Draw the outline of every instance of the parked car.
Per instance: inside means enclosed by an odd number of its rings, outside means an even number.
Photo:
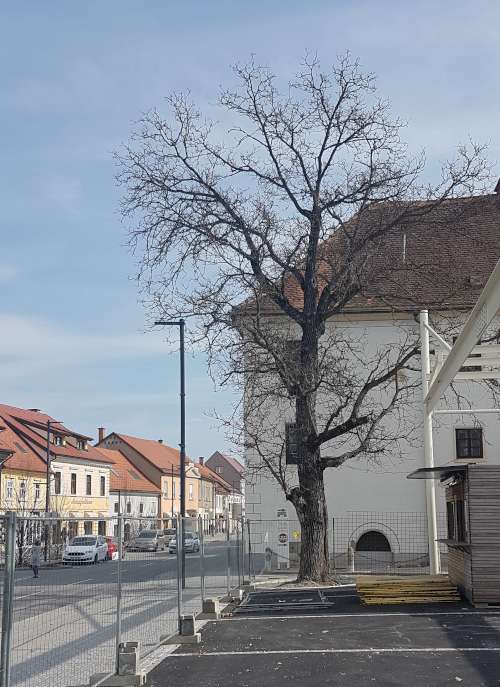
[[[193,532],[186,532],[184,535],[184,548],[185,552],[199,552],[200,548],[200,541],[197,533]],[[169,553],[176,553],[177,547],[175,538],[170,541],[169,546]]]
[[[107,535],[106,540],[108,548],[107,560],[113,560],[113,558],[118,558],[118,554],[119,548],[117,539]],[[126,558],[125,557],[125,553],[126,549],[124,543],[122,546],[122,559]]]
[[[163,531],[165,538],[167,544],[169,544],[171,540],[176,538],[176,529],[174,528],[167,528],[163,530]]]
[[[150,530],[141,530],[137,536],[129,543],[127,547],[129,551],[154,551],[165,550],[167,547],[166,539],[162,530],[148,529]]]
[[[107,560],[108,552],[108,545],[104,536],[98,535],[85,535],[72,538],[66,547],[63,554],[63,563],[75,563],[79,564],[88,563],[96,563]]]

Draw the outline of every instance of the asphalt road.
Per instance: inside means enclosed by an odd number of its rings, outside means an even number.
[[[94,565],[62,566],[41,569],[39,579],[33,579],[31,571],[20,568],[15,575],[14,612],[12,643],[12,667],[13,685],[25,687],[69,687],[86,684],[92,674],[113,669],[116,634],[117,584],[120,573],[121,580],[122,641],[140,641],[143,653],[154,646],[162,635],[175,633],[177,624],[177,558],[167,552],[154,553],[128,552],[125,561],[109,561]],[[226,587],[227,547],[225,541],[206,542],[204,562],[206,596],[222,595]],[[186,585],[183,594],[183,613],[196,613],[201,609],[200,576],[200,554],[186,554]],[[232,546],[230,556],[232,585],[238,582],[236,547]]]

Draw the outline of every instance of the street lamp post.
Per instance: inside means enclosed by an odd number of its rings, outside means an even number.
[[[48,518],[50,509],[50,477],[51,463],[50,440],[50,435],[51,421],[47,420],[46,455],[46,484],[45,507],[45,512],[46,518]],[[46,562],[49,558],[49,548],[50,544],[49,540],[50,536],[50,522],[46,519],[45,528],[45,543],[44,558]]]
[[[185,450],[185,346],[184,342],[185,326],[185,319],[181,319],[172,321],[164,321],[166,320],[155,321],[155,326],[178,326],[180,334],[180,401],[181,405],[180,412],[180,507],[180,514],[182,519],[186,516],[185,470],[186,457]],[[182,541],[182,574],[183,588],[185,585],[185,553]],[[183,532],[184,521],[180,530]]]

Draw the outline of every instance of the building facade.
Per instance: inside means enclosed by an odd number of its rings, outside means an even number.
[[[230,485],[231,491],[228,497],[228,509],[232,518],[237,518],[245,515],[245,491],[244,468],[240,462],[236,459],[220,452],[216,451],[207,459],[206,464],[209,468],[223,479],[226,483]]]
[[[406,262],[428,261],[430,254],[442,281],[439,289],[434,288],[432,272],[422,271],[421,280],[411,278],[400,290],[408,295],[407,303],[382,301],[375,296],[361,299],[327,321],[325,338],[360,342],[359,366],[362,374],[362,362],[398,349],[406,338],[418,341],[419,328],[418,315],[420,309],[427,308],[434,327],[441,331],[450,330],[450,321],[458,333],[500,255],[500,198],[496,194],[472,199],[456,199],[457,210],[446,207],[454,222],[452,235],[444,231],[448,217],[443,213],[436,221],[425,223],[398,248],[387,251],[394,269],[404,275]],[[362,453],[338,467],[327,468],[324,473],[325,488],[329,518],[352,523],[349,529],[335,535],[336,554],[345,554],[350,545],[360,552],[368,545],[376,550],[404,556],[408,537],[421,537],[423,562],[427,545],[425,484],[406,479],[407,475],[424,465],[421,373],[417,357],[414,371],[406,372],[406,381],[415,383],[402,412],[387,416],[387,433],[401,437],[377,457]],[[246,514],[249,519],[259,523],[259,540],[254,542],[255,550],[280,550],[279,538],[301,538],[294,507],[285,499],[282,488],[265,467],[262,459],[254,449],[245,450],[246,482]],[[500,427],[496,415],[464,414],[434,415],[434,461],[437,466],[452,463],[499,463]],[[289,485],[297,484],[293,435],[294,401],[292,397],[289,402],[263,404],[261,415],[247,418],[247,447],[257,432],[271,444],[283,447],[283,472]],[[455,393],[449,392],[442,400],[439,411],[457,407],[457,394],[461,397],[462,407],[495,408],[490,392],[480,383],[470,380],[455,382]],[[285,340],[299,337],[286,317],[274,312],[268,316]],[[333,441],[320,447],[326,460],[351,447],[347,440],[343,447]],[[408,532],[406,522],[410,515],[421,516],[422,532]],[[444,494],[437,490],[437,511],[445,514]],[[489,335],[494,338],[500,330],[500,320],[493,323]],[[318,408],[328,404],[319,395]]]
[[[137,532],[141,529],[156,528],[160,526],[159,518],[161,493],[159,488],[152,482],[118,450],[98,448],[97,450],[112,462],[110,470],[109,517],[113,519],[108,523],[108,533],[114,536],[118,536],[118,525],[117,516],[120,514],[124,516],[124,537],[126,542]]]
[[[2,508],[23,511],[26,515],[39,516],[47,511],[53,517],[58,519],[54,525],[54,536],[61,534],[65,537],[83,533],[106,534],[110,477],[109,461],[89,444],[90,438],[72,430],[37,409],[23,409],[0,404],[0,421],[15,450],[12,457],[8,458],[2,470]],[[45,489],[47,473],[49,477],[49,497],[47,502]],[[47,469],[47,446],[51,462]]]

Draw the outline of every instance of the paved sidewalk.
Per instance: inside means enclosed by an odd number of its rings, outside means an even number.
[[[274,611],[272,615],[237,616],[233,618],[210,623],[202,630],[202,645],[180,647],[148,674],[148,687],[181,684],[185,687],[281,687],[285,685],[344,687],[348,685],[390,687],[441,687],[461,684],[465,687],[500,687],[500,610],[478,611],[461,603],[438,606],[418,606],[377,609],[364,607],[345,591],[339,590],[337,608],[330,613],[280,615]]]

